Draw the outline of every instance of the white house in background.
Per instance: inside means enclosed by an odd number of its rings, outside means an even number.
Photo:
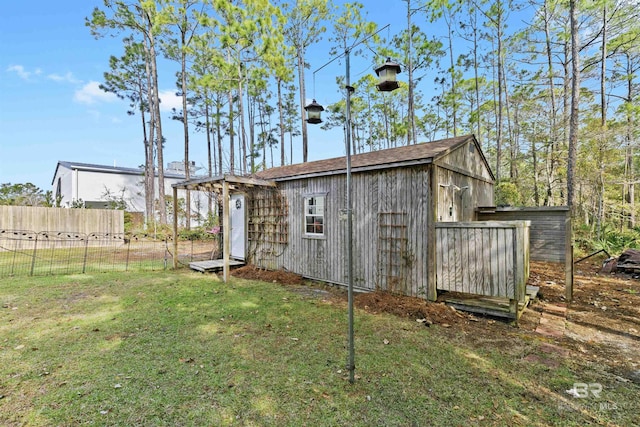
[[[122,199],[127,203],[127,211],[144,213],[145,209],[144,180],[144,169],[111,166],[63,161],[58,161],[52,182],[52,191],[56,198],[60,198],[60,207],[71,207],[76,202],[83,202],[87,208],[110,208],[109,200]],[[192,211],[198,213],[206,219],[209,205],[207,195],[199,192],[192,192]],[[171,172],[165,171],[164,177],[165,183],[165,195],[172,195],[172,184],[186,180],[183,167],[181,173],[173,173],[174,168]],[[155,197],[158,198],[158,178],[156,174]],[[179,193],[178,198],[185,198],[184,193]],[[197,225],[197,219],[191,225]]]

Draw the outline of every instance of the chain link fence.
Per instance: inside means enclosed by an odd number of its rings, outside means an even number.
[[[158,238],[145,234],[82,233],[49,231],[36,232],[32,231],[0,229],[0,277],[92,273],[99,272],[141,270],[159,270],[171,268],[173,264],[173,240],[169,238]],[[179,264],[186,265],[191,262],[218,258],[219,248],[217,234],[209,237],[179,238],[177,259]]]

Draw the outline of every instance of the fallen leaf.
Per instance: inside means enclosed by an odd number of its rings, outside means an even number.
[[[15,347],[14,350],[20,350],[24,348],[25,346],[23,345],[19,345]]]

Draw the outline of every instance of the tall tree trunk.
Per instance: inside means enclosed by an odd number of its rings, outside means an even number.
[[[598,212],[596,230],[597,239],[601,238],[602,225],[604,221],[605,176],[605,163],[604,159],[607,142],[607,114],[606,91],[606,70],[607,50],[606,46],[608,33],[607,20],[607,5],[604,1],[602,13],[602,34],[601,53],[600,82],[601,120],[600,143],[598,159],[599,167],[599,177]]]
[[[571,58],[572,70],[571,93],[571,108],[569,128],[569,143],[567,173],[567,197],[568,205],[572,211],[575,209],[575,172],[577,157],[577,151],[579,123],[579,97],[580,81],[579,40],[577,10],[577,0],[569,0],[571,31]]]
[[[239,126],[239,139],[242,143],[241,150],[242,157],[241,162],[241,173],[246,175],[247,167],[247,145],[245,129],[244,112],[244,107],[243,78],[242,67],[241,62],[238,62],[238,104]]]
[[[550,129],[549,128],[550,141],[547,145],[546,162],[547,166],[546,171],[546,187],[545,205],[551,205],[553,196],[552,191],[552,186],[555,179],[556,169],[556,160],[558,148],[557,121],[557,111],[555,95],[554,74],[552,55],[550,25],[551,16],[548,7],[549,0],[545,0],[543,5],[545,36],[545,48],[547,59],[547,74],[549,89],[549,94],[551,106]]]
[[[452,26],[451,21],[452,17],[445,16],[445,21],[447,26],[448,40],[448,44],[450,64],[450,80],[452,99],[452,117],[453,133],[453,137],[457,137],[457,92],[456,88],[455,67],[453,52],[452,41]]]
[[[217,158],[218,161],[217,174],[223,175],[223,139],[221,118],[222,116],[222,109],[221,94],[217,93],[216,96],[216,122],[217,150],[218,155]]]
[[[150,58],[149,64],[152,82],[151,90],[153,103],[149,106],[154,110],[154,117],[156,125],[156,140],[158,175],[158,202],[159,220],[161,224],[167,224],[167,216],[165,192],[163,148],[163,140],[162,123],[160,111],[159,89],[158,88],[157,58],[152,20],[149,14],[145,12],[145,16],[147,20],[148,32],[145,39]]]
[[[247,114],[249,122],[249,144],[250,170],[252,173],[255,169],[255,158],[254,156],[256,148],[255,145],[255,139],[256,111],[255,113],[256,104],[258,101],[256,96],[252,96],[250,89],[247,92]],[[244,126],[242,131],[244,133]]]
[[[477,138],[479,143],[482,144],[481,124],[480,93],[478,52],[478,39],[477,16],[477,7],[474,7],[473,22],[473,50],[474,72],[475,94],[476,101],[477,119]]]
[[[211,134],[212,130],[210,120],[210,112],[209,95],[207,90],[205,90],[204,95],[205,119],[205,123],[207,146],[207,164],[208,176],[211,177],[213,176],[212,147]]]
[[[147,96],[147,101],[149,108],[149,136],[147,140],[147,149],[145,171],[145,176],[146,190],[145,198],[147,213],[147,226],[157,221],[155,206],[155,157],[154,155],[156,122],[155,117],[154,98],[153,81],[151,75],[151,68],[150,64],[151,60],[150,54],[148,50],[148,45],[145,41],[145,67],[148,91]]]
[[[502,31],[502,17],[501,12],[498,13],[496,26],[497,34],[497,76],[498,86],[497,91],[498,97],[497,110],[498,108],[497,117],[496,151],[496,181],[499,182],[501,177],[502,146],[503,142],[503,136],[502,132],[503,122],[503,78]]]
[[[625,160],[625,179],[627,182],[627,188],[626,201],[628,204],[629,215],[628,224],[629,228],[634,228],[636,225],[635,202],[635,171],[634,160],[633,137],[633,128],[634,124],[631,110],[626,108],[626,128],[625,137],[626,141]],[[625,101],[630,105],[634,104],[633,83],[633,69],[631,60],[628,54],[626,54],[627,66],[627,96]]]
[[[412,47],[412,42],[413,30],[411,22],[411,0],[407,0],[407,58],[408,66],[407,64],[408,80],[408,113],[409,123],[407,137],[407,145],[413,144],[417,143],[414,106],[414,84],[413,80]]]
[[[230,171],[231,175],[236,174],[235,165],[235,155],[234,136],[235,132],[234,125],[234,112],[233,105],[234,107],[233,91],[231,87],[229,87],[228,94],[229,116],[229,125],[230,149],[229,153],[230,167]],[[231,61],[231,53],[229,47],[227,50],[227,60],[229,64]]]
[[[144,137],[145,157],[145,176],[144,180],[145,196],[145,223],[149,224],[153,221],[154,215],[153,216],[154,186],[154,158],[153,154],[154,152],[153,145],[150,141],[150,138],[153,138],[151,126],[149,126],[149,135],[147,135],[147,124],[143,106],[141,106],[141,119]]]
[[[186,54],[185,50],[186,42],[185,34],[184,30],[181,34],[181,81],[183,120],[184,144],[184,156],[185,178],[186,180],[190,180],[191,176],[189,154],[189,128],[188,121],[187,98],[187,85],[186,62]],[[189,189],[186,190],[185,203],[186,229],[190,231],[191,215],[191,195]]]
[[[280,142],[280,166],[285,166],[285,131],[284,116],[282,100],[282,91],[281,93],[282,80],[278,78],[277,83],[278,106],[279,116]]]
[[[301,120],[302,146],[303,163],[308,162],[308,138],[306,116],[306,110],[304,109],[306,100],[306,94],[304,78],[304,52],[299,48],[297,51],[297,62],[299,83],[300,101],[300,107],[302,122]],[[291,161],[293,164],[293,157]]]
[[[534,199],[535,207],[540,206],[540,195],[538,183],[539,175],[538,158],[537,153],[537,149],[535,143],[536,137],[535,132],[531,139],[531,146],[530,150],[531,152],[533,172]]]

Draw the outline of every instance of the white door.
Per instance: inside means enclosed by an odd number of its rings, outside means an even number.
[[[230,256],[233,258],[244,260],[246,253],[245,217],[245,199],[243,195],[240,194],[230,195],[230,215],[231,237],[231,249]]]

